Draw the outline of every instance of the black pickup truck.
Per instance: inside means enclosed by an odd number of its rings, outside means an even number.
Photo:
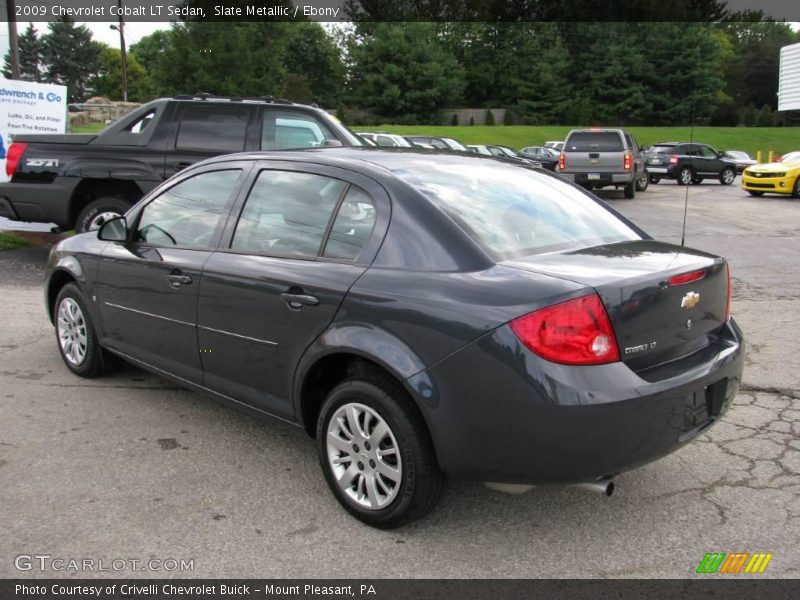
[[[96,134],[40,135],[17,135],[8,151],[5,169],[11,181],[0,184],[0,216],[13,220],[56,224],[61,229],[81,232],[100,227],[105,220],[123,213],[141,197],[170,176],[198,161],[212,156],[243,151],[293,149],[337,145],[363,145],[360,139],[323,110],[269,97],[257,98],[224,98],[204,94],[160,99],[146,104]]]

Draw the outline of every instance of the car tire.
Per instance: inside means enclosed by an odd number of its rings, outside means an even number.
[[[112,218],[123,215],[131,206],[131,202],[122,196],[115,195],[102,197],[87,204],[80,212],[75,224],[75,229],[76,233],[81,233],[99,228],[103,223]]]
[[[747,190],[750,195],[756,197],[760,197],[764,195],[764,192],[751,190]]]
[[[383,529],[390,529],[421,518],[433,509],[439,500],[444,480],[436,460],[433,444],[422,416],[407,394],[397,383],[383,376],[360,376],[340,382],[326,397],[317,422],[317,441],[320,463],[328,485],[339,503],[352,515],[366,524]]]
[[[693,181],[694,177],[691,167],[687,166],[683,166],[680,170],[678,174],[677,181],[678,185],[688,185]]]
[[[726,185],[731,185],[735,180],[737,174],[734,168],[730,167],[723,169],[719,176],[719,180],[721,184]]]
[[[637,182],[634,180],[624,186],[624,199],[633,199],[635,198]]]
[[[77,285],[71,283],[63,286],[58,295],[54,307],[54,324],[59,351],[66,366],[76,375],[87,378],[92,378],[102,373],[104,365],[104,352],[98,342],[96,332],[90,317],[84,297]]]
[[[649,183],[652,184],[659,184],[659,183],[661,179],[659,176],[654,175],[650,174],[652,175],[649,175]]]
[[[646,191],[649,186],[650,181],[650,177],[646,170],[644,170],[636,182],[636,192],[642,192]]]
[[[792,197],[795,198],[800,198],[800,176],[798,176],[795,181],[794,184],[792,193]]]

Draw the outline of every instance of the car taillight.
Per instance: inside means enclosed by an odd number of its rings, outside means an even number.
[[[731,296],[731,284],[729,263],[726,263],[727,279],[727,295],[726,308],[724,322],[727,322],[730,318]]]
[[[9,177],[13,176],[18,166],[19,162],[27,147],[27,143],[23,142],[13,142],[8,150],[6,160],[6,172]]]
[[[674,276],[668,279],[668,286],[680,285],[697,281],[705,277],[705,270],[699,270]]]
[[[675,165],[679,164],[678,163],[678,156],[673,155],[673,156],[670,157],[670,164]]]
[[[632,169],[632,155],[628,153],[627,152],[624,156],[623,166],[624,170],[628,171]]]
[[[573,365],[595,365],[619,361],[620,357],[617,342],[607,313],[598,294],[592,294],[543,308],[511,321],[509,326],[526,347],[539,356],[557,363]]]
[[[566,169],[566,161],[565,154],[561,153],[559,157],[559,169],[563,171],[564,170]]]

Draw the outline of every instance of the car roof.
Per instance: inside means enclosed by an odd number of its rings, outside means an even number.
[[[421,148],[382,148],[366,146],[345,146],[341,147],[319,148],[296,150],[262,151],[232,154],[213,157],[196,164],[196,166],[246,160],[256,160],[293,161],[326,164],[332,166],[341,166],[352,165],[353,161],[361,162],[366,168],[376,167],[384,171],[396,171],[419,166],[473,165],[480,164],[485,165],[488,157],[482,157],[473,153],[457,153],[447,150],[433,150]],[[516,165],[512,160],[497,159],[507,165]]]

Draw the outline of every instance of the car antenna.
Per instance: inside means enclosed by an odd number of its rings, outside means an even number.
[[[689,187],[688,183],[685,190],[685,196],[684,209],[681,239],[681,247],[685,246],[685,238],[688,207]],[[690,150],[692,152],[694,119],[694,101],[692,100],[690,107]]]

